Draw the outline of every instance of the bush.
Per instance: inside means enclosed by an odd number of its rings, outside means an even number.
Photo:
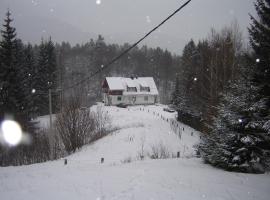
[[[92,115],[94,122],[94,126],[95,132],[94,130],[94,135],[92,135],[91,141],[94,141],[101,138],[102,137],[108,134],[109,130],[111,130],[111,119],[109,115],[106,111],[104,111],[103,107],[100,105],[98,105],[96,111],[92,113]]]
[[[50,151],[48,138],[43,130],[35,130],[29,137],[29,142],[12,147],[13,146],[8,146],[0,145],[0,166],[7,166],[14,165],[12,166],[22,165],[26,165],[36,163],[44,162],[50,159]]]
[[[126,157],[123,161],[122,159],[121,163],[131,163],[132,159],[130,155],[129,157]]]
[[[170,158],[170,154],[168,149],[164,144],[160,142],[158,145],[152,145],[151,148],[151,152],[148,154],[151,159],[165,159]]]

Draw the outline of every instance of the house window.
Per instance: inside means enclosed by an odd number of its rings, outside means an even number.
[[[130,92],[137,92],[137,88],[135,87],[127,87],[127,91]]]
[[[140,90],[141,91],[150,92],[150,87],[142,87],[141,85]]]
[[[117,101],[121,101],[122,99],[121,95],[120,97],[119,95],[117,98]]]
[[[148,96],[144,96],[144,101],[148,101]]]

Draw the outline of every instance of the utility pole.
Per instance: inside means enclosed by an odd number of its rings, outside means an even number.
[[[52,120],[52,102],[51,93],[51,89],[49,89],[49,119],[50,117],[49,122],[49,135],[50,151],[50,160],[53,160],[53,135]]]

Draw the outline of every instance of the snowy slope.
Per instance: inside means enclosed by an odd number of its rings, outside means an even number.
[[[146,153],[151,153],[152,146],[157,146],[161,143],[165,146],[170,154],[174,154],[176,155],[179,150],[181,157],[191,157],[194,153],[193,145],[197,143],[199,140],[198,132],[188,127],[181,124],[177,130],[177,134],[171,129],[170,120],[174,119],[176,113],[168,113],[163,111],[161,106],[149,106],[145,107],[135,106],[127,109],[115,107],[104,107],[104,108],[112,118],[112,125],[118,129],[120,129],[105,137],[98,141],[92,145],[85,148],[80,152],[68,158],[72,160],[88,161],[95,164],[102,157],[104,157],[106,163],[118,163],[128,158],[135,160],[137,159],[143,145],[145,155]],[[181,140],[179,137],[179,129],[181,134]],[[191,137],[191,132],[195,133]]]
[[[259,175],[232,173],[213,168],[202,163],[201,159],[193,157],[194,153],[193,145],[199,141],[199,133],[184,125],[180,124],[172,126],[170,121],[175,117],[175,113],[167,113],[162,110],[162,106],[152,106],[142,107],[138,106],[127,109],[112,107],[104,107],[112,117],[112,123],[118,130],[76,153],[68,157],[68,165],[64,165],[62,160],[27,166],[0,168],[0,199],[20,199],[24,200],[37,199],[46,200],[50,199],[81,200],[86,199],[101,200],[109,199],[114,200],[127,199],[150,200],[184,199],[188,200],[201,199],[226,200],[239,199],[251,199],[268,200],[270,195],[270,174]],[[151,151],[151,146],[162,142],[172,154],[180,151],[181,159],[152,160],[148,159],[142,161],[138,160],[138,153],[141,149],[143,143],[145,152]],[[127,158],[131,159],[132,163],[122,163]],[[105,159],[104,163],[100,164],[100,157]],[[42,119],[43,126],[46,120]]]

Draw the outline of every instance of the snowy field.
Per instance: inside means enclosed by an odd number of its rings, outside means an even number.
[[[257,175],[226,172],[212,167],[203,163],[201,159],[195,157],[195,152],[193,145],[199,142],[200,134],[187,126],[174,122],[175,113],[168,113],[163,111],[163,106],[138,106],[126,108],[103,107],[112,116],[112,126],[116,128],[114,132],[91,145],[82,148],[79,152],[67,157],[69,165],[64,165],[63,159],[46,163],[17,167],[8,167],[0,168],[0,199],[7,200],[15,199],[26,200],[46,200],[50,199],[81,200],[87,199],[100,200],[127,200],[132,199],[137,200],[168,200],[175,199],[194,200],[201,199],[224,200],[270,200],[270,174]],[[163,160],[151,160],[148,156],[151,152],[153,146],[159,146],[161,143],[172,156],[180,152],[180,158],[174,158]],[[46,126],[48,119],[42,118],[41,126]],[[139,154],[143,152],[145,159],[141,162]],[[102,156],[104,160],[104,164],[99,163]]]

